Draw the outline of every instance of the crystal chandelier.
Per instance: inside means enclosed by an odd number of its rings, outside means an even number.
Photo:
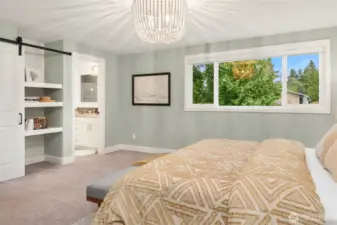
[[[133,3],[132,8],[135,30],[142,41],[153,43],[169,43],[180,40],[184,33],[185,25],[185,21],[187,10],[187,5],[185,0],[134,0]]]

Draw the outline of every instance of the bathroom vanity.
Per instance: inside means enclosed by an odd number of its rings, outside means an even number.
[[[86,155],[85,150],[91,153],[96,152],[100,154],[104,154],[105,140],[105,76],[105,60],[91,56],[79,54],[73,56],[75,61],[73,70],[74,78],[74,87],[73,91],[74,101],[74,141],[75,155]],[[81,152],[81,154],[75,154]]]

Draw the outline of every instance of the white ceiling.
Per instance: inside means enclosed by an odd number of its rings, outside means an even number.
[[[135,33],[133,27],[131,9],[132,0],[0,0],[0,19],[6,19],[18,25],[20,33],[24,38],[44,42],[67,39],[89,44],[100,48],[120,53],[129,53],[147,51],[151,49],[158,49],[238,39],[304,30],[326,27],[337,26],[337,0],[186,0],[189,6],[186,28],[186,33],[183,39],[176,43],[168,45],[154,45],[141,42]]]

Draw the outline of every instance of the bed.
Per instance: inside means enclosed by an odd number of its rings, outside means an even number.
[[[120,224],[293,224],[323,224],[327,221],[337,221],[337,210],[334,203],[337,202],[337,191],[336,184],[317,159],[313,149],[307,149],[299,142],[281,139],[272,139],[261,142],[209,139],[193,144],[161,158],[153,160],[144,166],[127,174],[110,190],[95,217],[93,224],[97,225]]]

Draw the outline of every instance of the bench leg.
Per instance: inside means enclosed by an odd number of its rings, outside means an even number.
[[[94,197],[88,197],[87,195],[87,201],[94,203],[95,203],[99,206],[97,207],[100,207],[103,201],[102,199],[92,198]]]

